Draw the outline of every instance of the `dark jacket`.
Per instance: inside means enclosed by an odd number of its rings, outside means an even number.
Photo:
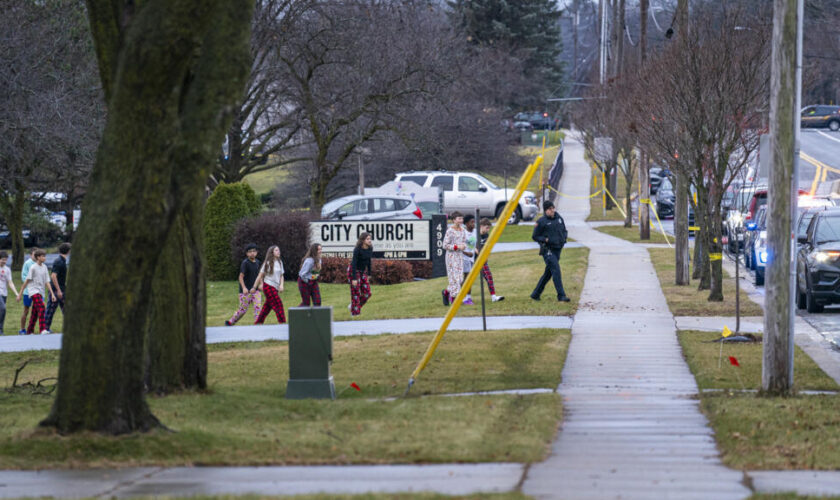
[[[540,244],[553,250],[560,250],[565,245],[567,238],[567,230],[563,219],[556,211],[553,218],[545,215],[538,220],[536,225],[532,234],[532,239]]]
[[[354,249],[351,263],[352,273],[365,273],[369,275],[371,274],[371,262],[373,251],[372,247],[367,249],[359,246]]]

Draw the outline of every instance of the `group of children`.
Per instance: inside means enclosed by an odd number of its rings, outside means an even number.
[[[453,223],[447,230],[443,244],[446,253],[445,257],[448,281],[448,287],[442,291],[443,305],[448,306],[456,299],[467,276],[471,270],[477,254],[477,244],[479,237],[483,247],[488,237],[492,224],[488,218],[482,218],[479,223],[479,233],[475,234],[475,217],[469,214],[465,216],[459,212],[455,212],[450,215]],[[493,278],[489,265],[485,262],[481,271],[487,284],[493,302],[504,300],[503,296],[496,294]],[[464,305],[474,305],[470,294],[469,292],[463,302]]]
[[[273,309],[279,323],[286,323],[284,307],[280,294],[284,289],[284,270],[279,247],[273,246],[268,250],[264,263],[259,262],[256,244],[249,244],[246,248],[246,257],[240,265],[239,282],[239,308],[225,324],[232,327],[253,304],[255,324],[262,324]],[[454,212],[451,217],[454,223],[447,230],[443,244],[446,251],[446,264],[448,280],[448,287],[442,291],[444,305],[449,305],[457,297],[477,255],[476,247],[480,237],[482,244],[487,240],[492,224],[488,218],[481,218],[477,234],[475,216]],[[362,232],[354,248],[352,259],[347,268],[347,278],[350,285],[350,302],[348,309],[352,316],[358,316],[372,295],[370,281],[373,253],[372,238],[369,232]],[[322,265],[321,244],[312,244],[302,260],[297,280],[301,301],[300,306],[321,306],[321,296],[318,281]],[[487,283],[493,303],[505,299],[496,293],[493,277],[489,265],[485,263],[481,271]],[[471,295],[467,294],[463,304],[473,305]],[[265,294],[266,302],[262,305],[260,289]]]
[[[284,291],[284,268],[279,247],[273,246],[268,249],[264,264],[257,259],[258,251],[256,244],[249,244],[246,248],[246,257],[240,265],[239,282],[240,288],[238,309],[230,319],[225,321],[225,325],[232,326],[241,318],[253,303],[255,324],[263,324],[269,313],[273,310],[279,323],[286,323],[284,307],[280,294]],[[351,300],[348,309],[353,317],[359,315],[362,308],[371,296],[369,277],[373,252],[371,235],[365,232],[360,235],[353,253],[353,257],[347,269]],[[302,260],[297,280],[301,301],[300,306],[321,306],[321,296],[318,281],[322,265],[322,246],[316,243],[310,246]],[[265,294],[266,300],[263,307],[260,290]]]
[[[24,263],[21,273],[22,286],[20,292],[15,288],[11,270],[8,265],[8,254],[4,251],[0,251],[0,332],[3,331],[6,313],[6,305],[9,289],[14,292],[17,302],[23,300],[24,309],[20,322],[19,335],[33,334],[37,321],[40,334],[49,334],[55,312],[60,307],[64,312],[67,273],[68,265],[67,260],[71,250],[71,243],[63,243],[58,247],[59,255],[53,264],[51,272],[46,265],[46,251],[36,248],[31,249],[29,259]],[[27,327],[27,316],[29,316],[29,322]]]

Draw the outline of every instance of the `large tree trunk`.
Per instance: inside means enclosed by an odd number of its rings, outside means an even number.
[[[52,411],[41,425],[56,427],[62,433],[87,430],[117,434],[153,428],[159,424],[144,399],[144,343],[154,281],[161,243],[166,241],[177,218],[192,197],[202,197],[208,167],[215,159],[222,139],[247,78],[249,31],[253,1],[154,0],[139,5],[115,4],[109,0],[88,0],[88,8],[109,112],[78,231],[68,291],[72,298],[67,304],[57,392]]]
[[[207,362],[206,341],[206,296],[202,232],[203,204],[198,199],[177,218],[163,247],[154,280],[154,293],[150,310],[148,328],[146,385],[148,390],[157,394],[164,394],[183,389],[206,389]]]
[[[708,259],[704,258],[708,248],[707,236],[709,233],[709,219],[707,215],[707,206],[705,189],[700,185],[698,191],[697,201],[694,207],[695,211],[695,226],[700,227],[700,231],[695,231],[695,243],[693,265],[692,279],[699,280],[698,290],[702,290],[709,289],[709,278],[706,266]]]
[[[793,319],[790,305],[794,298],[791,294],[791,257],[792,237],[791,226],[792,212],[796,207],[797,183],[795,161],[797,155],[795,129],[799,113],[799,93],[801,89],[801,76],[797,70],[798,57],[796,49],[802,40],[796,35],[802,24],[797,0],[774,0],[770,118],[770,137],[771,167],[769,177],[769,186],[767,239],[769,260],[766,267],[766,287],[763,353],[762,388],[769,394],[786,394],[792,390],[793,378]]]
[[[724,301],[723,288],[722,253],[723,249],[722,244],[722,222],[720,204],[720,200],[711,200],[717,202],[709,207],[709,236],[706,237],[708,248],[710,271],[711,276],[710,291],[708,301],[719,302]]]
[[[675,261],[676,265],[675,282],[676,285],[690,285],[689,257],[688,224],[688,197],[689,185],[687,176],[682,173],[677,173],[676,177],[674,218],[675,240]]]

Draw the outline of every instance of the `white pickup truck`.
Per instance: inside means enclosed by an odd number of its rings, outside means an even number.
[[[506,190],[497,186],[492,182],[479,174],[462,172],[440,171],[413,171],[400,173],[395,176],[395,181],[408,181],[413,182],[423,187],[438,187],[444,192],[444,211],[448,214],[458,210],[464,214],[471,213],[478,207],[481,216],[488,217],[498,217],[515,189],[510,188]],[[532,220],[539,211],[534,193],[529,191],[525,191],[509,223],[515,224],[522,220]]]

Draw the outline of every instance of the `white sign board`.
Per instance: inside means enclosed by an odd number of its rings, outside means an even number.
[[[322,244],[322,254],[328,256],[350,258],[361,233],[368,232],[372,237],[374,258],[394,260],[432,260],[431,252],[430,229],[431,220],[412,220],[354,221],[319,221],[310,223],[310,235],[312,243]]]

